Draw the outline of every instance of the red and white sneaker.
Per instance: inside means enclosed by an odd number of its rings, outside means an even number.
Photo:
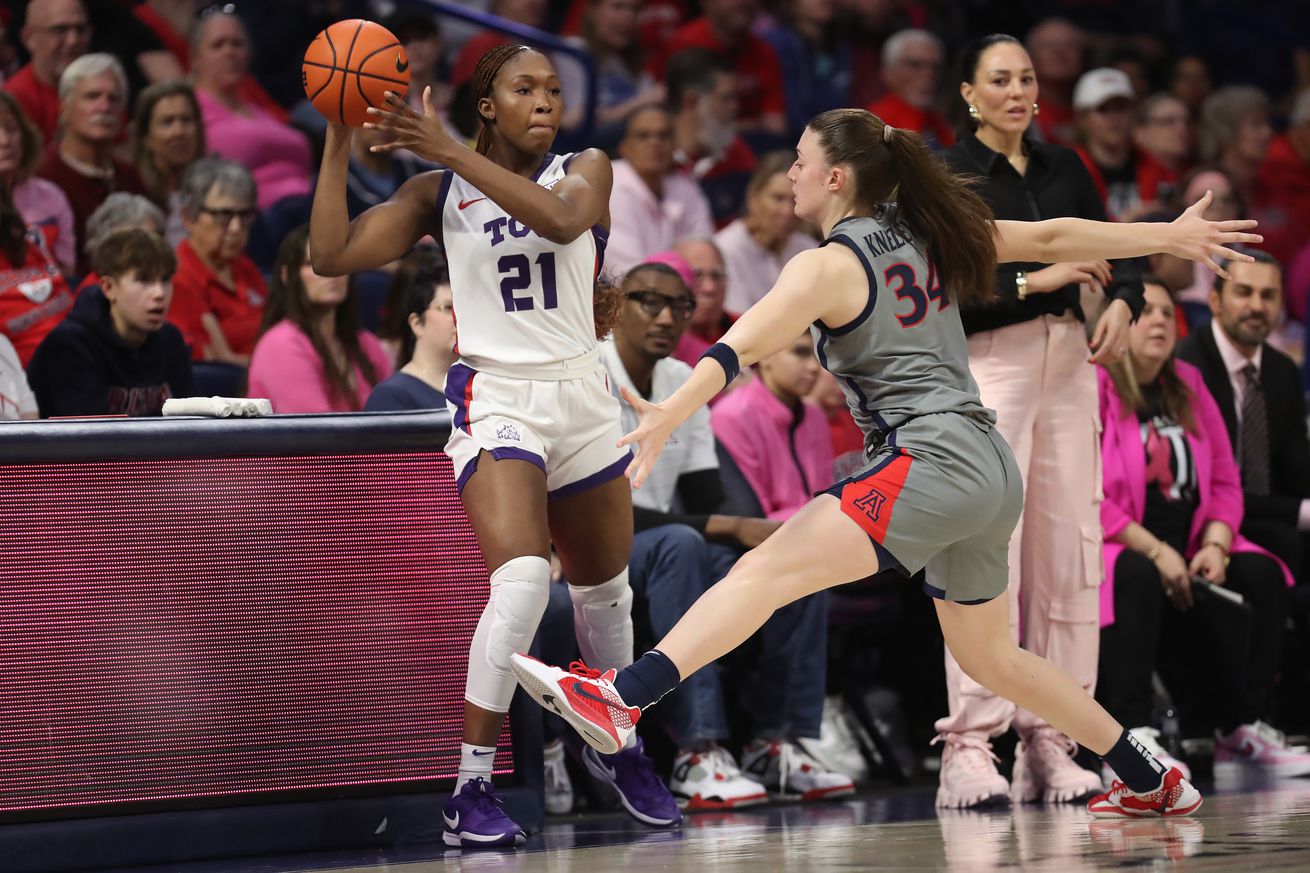
[[[1109,791],[1093,798],[1088,804],[1088,810],[1092,816],[1100,818],[1126,818],[1187,815],[1197,810],[1202,805],[1202,797],[1177,768],[1170,768],[1166,773],[1160,786],[1150,792],[1134,793],[1121,781],[1114,781]]]
[[[604,673],[589,668],[581,661],[572,661],[570,673],[524,654],[511,655],[511,667],[522,688],[539,704],[563,717],[590,746],[603,754],[614,754],[621,750],[632,733],[640,716],[640,709],[626,705],[612,684],[617,672],[610,670]]]

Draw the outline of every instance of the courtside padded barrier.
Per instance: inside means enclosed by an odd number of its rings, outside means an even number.
[[[487,597],[488,577],[442,449],[450,428],[445,412],[276,416],[260,419],[109,419],[21,422],[0,426],[0,488],[7,509],[0,517],[0,731],[0,871],[34,873],[175,864],[227,857],[441,842],[440,805],[457,771],[467,648]],[[541,826],[541,709],[516,698],[494,767],[511,815],[530,831]]]

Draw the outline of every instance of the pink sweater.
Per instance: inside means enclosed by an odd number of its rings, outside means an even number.
[[[262,211],[287,196],[308,194],[311,190],[312,156],[308,140],[299,131],[277,120],[263,109],[248,103],[245,107],[247,114],[234,112],[203,89],[197,88],[196,93],[203,117],[206,139],[209,149],[221,156],[239,162],[251,171],[257,185],[257,205]]]
[[[260,338],[253,351],[248,376],[248,397],[270,399],[275,413],[322,413],[361,410],[372,388],[359,367],[355,370],[355,384],[358,403],[352,408],[330,394],[322,363],[308,338],[295,324],[284,320],[274,325]],[[373,364],[377,382],[392,375],[392,365],[379,340],[371,332],[360,330],[359,341],[362,351]]]
[[[728,394],[712,408],[711,421],[715,435],[734,460],[751,486],[770,519],[786,520],[810,500],[815,492],[833,483],[833,455],[827,419],[817,406],[803,402],[801,419],[798,423],[789,409],[757,378]]]
[[[1136,413],[1125,408],[1107,371],[1098,367],[1101,418],[1103,423],[1102,454],[1104,499],[1100,507],[1104,540],[1105,579],[1100,590],[1101,626],[1114,624],[1114,567],[1125,546],[1110,540],[1132,522],[1140,523],[1145,516],[1146,500],[1145,452]],[[1197,433],[1187,435],[1195,464],[1199,496],[1184,557],[1189,560],[1200,547],[1200,538],[1206,524],[1214,520],[1227,524],[1236,534],[1244,515],[1244,504],[1238,472],[1225,423],[1197,367],[1175,359],[1176,372],[1192,392],[1192,407]],[[1237,534],[1231,551],[1270,554]],[[1285,565],[1278,561],[1289,587],[1294,580]]]

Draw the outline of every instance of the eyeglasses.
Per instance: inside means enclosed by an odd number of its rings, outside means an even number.
[[[218,209],[201,206],[199,211],[211,216],[215,223],[223,227],[229,226],[233,220],[239,220],[242,225],[249,225],[254,221],[258,213],[255,207],[237,210],[229,209]]]
[[[667,306],[675,320],[684,321],[691,317],[696,307],[696,301],[690,297],[671,297],[652,290],[631,291],[626,294],[627,299],[637,302],[645,314],[652,318],[657,318]]]

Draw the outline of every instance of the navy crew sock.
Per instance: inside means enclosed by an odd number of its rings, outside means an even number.
[[[1117,742],[1102,758],[1111,767],[1119,778],[1135,793],[1145,793],[1153,791],[1161,785],[1167,768],[1147,750],[1125,729]]]
[[[681,678],[677,667],[668,657],[658,650],[651,650],[617,674],[614,684],[625,703],[643,710],[654,704],[680,684]]]

